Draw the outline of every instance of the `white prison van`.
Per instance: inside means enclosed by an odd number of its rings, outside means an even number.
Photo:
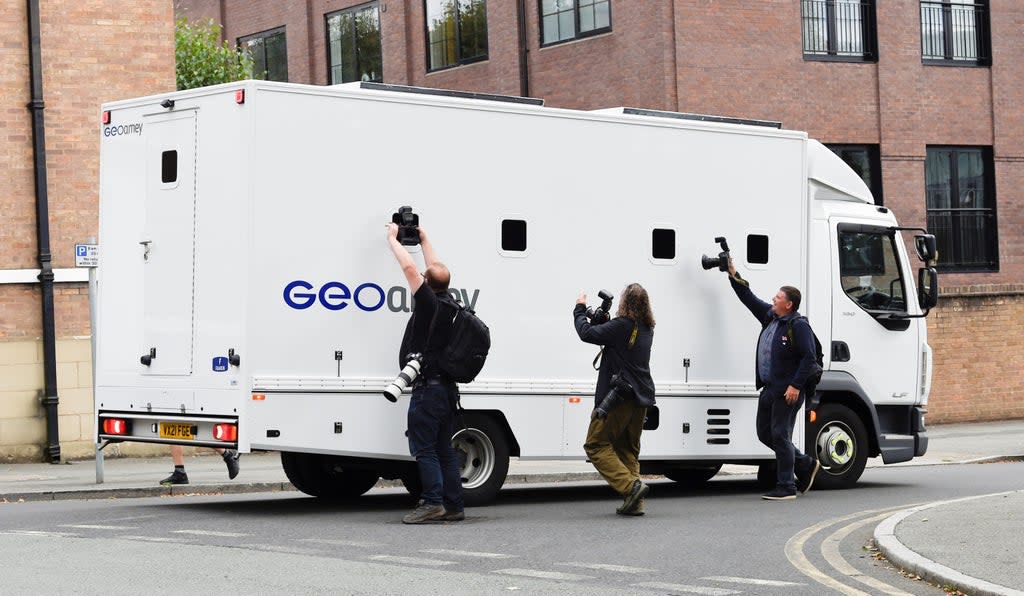
[[[384,225],[400,205],[411,205],[452,274],[452,292],[490,325],[493,348],[478,380],[461,387],[466,427],[455,434],[469,504],[492,500],[506,477],[509,458],[580,460],[595,391],[594,346],[579,341],[570,315],[579,291],[618,293],[629,282],[648,288],[657,322],[651,365],[658,392],[642,437],[643,470],[684,482],[706,482],[725,463],[756,465],[770,478],[774,455],[755,439],[754,349],[760,326],[732,293],[725,273],[701,267],[701,254],[718,255],[717,236],[728,239],[739,271],[764,298],[786,283],[804,291],[802,308],[825,348],[825,374],[794,436],[827,467],[820,484],[836,487],[854,484],[871,456],[892,464],[924,454],[928,443],[923,422],[932,370],[924,317],[935,302],[934,239],[919,229],[913,242],[886,207],[876,206],[862,180],[822,144],[775,125],[627,108],[586,111],[546,108],[537,100],[362,83],[329,87],[249,81],[104,104],[101,129],[100,238],[103,255],[98,274],[96,396],[98,439],[281,451],[283,468],[295,486],[310,495],[339,498],[361,495],[380,478],[402,478],[413,492],[418,482],[405,435],[408,393],[393,405],[380,392],[397,374],[399,344],[412,304],[401,272],[386,244]],[[925,263],[916,273],[908,257],[908,244]]]

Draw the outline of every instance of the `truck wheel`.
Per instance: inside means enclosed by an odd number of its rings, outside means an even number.
[[[807,454],[817,457],[822,467],[815,480],[814,487],[827,489],[846,488],[853,486],[863,473],[868,455],[868,438],[864,423],[852,410],[845,406],[828,402],[817,411],[817,421],[808,424],[807,435]]]
[[[490,417],[482,414],[465,414],[466,428],[457,428],[453,437],[453,445],[462,461],[460,474],[462,479],[464,502],[471,507],[488,503],[494,499],[503,484],[508,472],[509,460],[509,451],[508,442],[503,428]]]
[[[702,486],[719,472],[722,466],[720,464],[715,466],[696,468],[678,468],[666,470],[664,476],[687,488],[698,488]]]
[[[312,496],[326,499],[345,500],[359,497],[375,485],[380,475],[373,471],[358,469],[345,469],[338,465],[336,458],[328,455],[286,452],[281,452],[282,466],[289,480],[298,490]]]

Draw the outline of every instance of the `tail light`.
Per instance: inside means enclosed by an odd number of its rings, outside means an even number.
[[[238,432],[237,430],[237,426],[233,424],[222,423],[220,424],[214,424],[212,433],[215,440],[227,442],[233,442],[237,441]]]
[[[126,419],[110,418],[104,418],[102,421],[102,429],[104,434],[111,435],[124,435],[128,434],[128,423]]]

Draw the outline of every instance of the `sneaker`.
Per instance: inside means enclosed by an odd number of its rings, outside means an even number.
[[[465,514],[463,510],[457,511],[447,511],[446,509],[446,513],[440,518],[441,521],[450,522],[456,522],[465,520]]]
[[[423,524],[441,520],[446,513],[444,506],[440,504],[429,504],[421,501],[417,507],[410,513],[404,516],[402,520],[403,524]]]
[[[802,494],[809,492],[817,474],[821,468],[820,462],[815,457],[809,473],[809,474],[802,478],[798,474],[797,481],[797,490]]]
[[[228,471],[229,479],[234,479],[238,474],[240,470],[240,466],[239,462],[240,458],[240,454],[236,450],[230,449],[226,449],[222,455]]]
[[[616,513],[620,515],[633,516],[641,516],[645,514],[644,506],[645,502],[642,498],[637,501],[635,506],[631,509],[627,510],[624,505],[616,509]]]
[[[791,490],[777,487],[770,492],[762,496],[762,499],[769,500],[791,500],[796,498],[796,493],[795,489]]]
[[[187,475],[184,471],[175,470],[171,475],[159,482],[160,486],[181,485],[186,485],[190,483]]]
[[[624,512],[632,511],[636,508],[639,501],[640,501],[649,493],[650,487],[639,480],[635,480],[633,485],[629,493],[625,498],[623,504],[620,508]]]

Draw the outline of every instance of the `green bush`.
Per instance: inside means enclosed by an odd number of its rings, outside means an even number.
[[[252,76],[253,60],[248,51],[231,47],[225,39],[222,43],[220,39],[221,27],[212,21],[191,23],[184,18],[176,21],[175,34],[176,82],[178,90],[188,89],[246,79]]]

